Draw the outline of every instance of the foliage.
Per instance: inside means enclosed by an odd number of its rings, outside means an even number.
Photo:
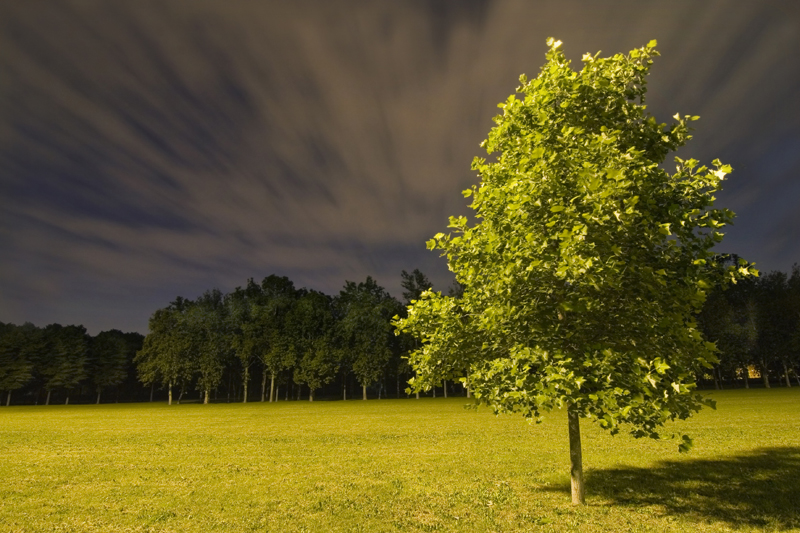
[[[472,226],[466,217],[450,217],[451,234],[438,233],[427,245],[442,252],[465,292],[459,299],[428,291],[409,310],[408,318],[396,320],[399,328],[419,336],[425,344],[410,357],[417,374],[415,389],[429,389],[442,379],[457,376],[468,379],[477,399],[500,412],[517,412],[539,422],[543,412],[567,405],[614,433],[627,423],[634,437],[656,437],[666,421],[685,418],[708,403],[695,393],[694,373],[716,362],[714,345],[703,340],[694,318],[713,285],[755,273],[747,264],[718,269],[710,249],[722,240],[720,229],[734,218],[730,210],[713,208],[715,192],[731,167],[714,160],[712,170],[692,159],[676,158],[677,168],[672,175],[661,167],[667,154],[689,141],[689,123],[699,117],[676,115],[673,125],[660,124],[645,111],[646,77],[656,53],[655,41],[629,54],[603,58],[586,54],[582,71],[573,72],[557,41],[551,40],[546,64],[535,79],[520,78],[519,98],[510,95],[483,145],[495,160],[475,159],[472,167],[481,175],[481,184],[465,191],[478,221]],[[691,441],[684,436],[683,451]]]

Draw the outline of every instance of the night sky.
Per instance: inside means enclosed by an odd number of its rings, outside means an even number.
[[[92,334],[111,328],[146,333],[149,315],[179,295],[191,298],[214,286],[226,291],[273,273],[289,276],[297,285],[337,294],[345,280],[362,281],[368,274],[400,298],[400,270],[419,268],[442,290],[452,281],[444,260],[425,249],[425,241],[446,227],[448,216],[469,212],[461,191],[478,180],[469,166],[498,111],[496,105],[516,89],[520,73],[536,76],[545,59],[547,36],[558,38],[577,69],[583,52],[623,53],[657,38],[660,53],[649,80],[648,109],[664,123],[675,113],[700,115],[691,143],[678,154],[708,163],[717,156],[735,169],[716,203],[738,213],[719,251],[737,253],[764,270],[789,270],[800,258],[800,1],[735,1],[358,1],[55,1],[5,0],[0,3],[0,322],[84,324]]]

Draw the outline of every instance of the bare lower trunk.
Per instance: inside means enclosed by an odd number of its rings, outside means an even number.
[[[720,382],[718,378],[718,374],[717,369],[712,369],[712,374],[714,381],[715,390],[719,390],[722,388]]]
[[[203,404],[209,404],[209,390],[207,389],[205,389],[204,400]]]
[[[314,401],[314,390],[309,387],[309,401],[312,402]]]
[[[97,395],[96,404],[100,404],[101,392],[99,391],[98,390]]]
[[[271,404],[273,401],[273,395],[275,380],[275,374],[271,372],[270,387],[270,397],[269,399]],[[277,401],[277,392],[275,392],[275,396],[274,397],[275,401]]]
[[[743,375],[744,377],[744,384],[746,389],[749,389],[749,367],[745,366]]]
[[[247,403],[248,399],[248,392],[249,372],[249,368],[245,368],[244,378],[243,389],[243,403]]]
[[[443,380],[443,386],[444,394],[444,398],[447,398],[447,384],[446,380]]]
[[[343,396],[343,401],[346,401],[347,399],[347,382],[346,375],[343,380],[343,390],[342,388]]]
[[[51,394],[51,390],[48,390],[47,393],[46,401],[45,405],[49,405]]]
[[[265,402],[266,398],[266,382],[267,370],[265,367],[262,372],[261,395],[261,402]],[[272,393],[270,393],[270,402],[272,399]]]
[[[149,400],[152,404],[153,401],[154,389],[154,383],[151,383],[150,396]]]
[[[415,395],[416,395],[416,398],[417,400],[420,399],[419,392],[417,391]]]
[[[761,368],[761,372],[762,378],[765,388],[770,388],[768,373],[766,364],[762,362]]]
[[[585,501],[582,466],[581,440],[580,435],[579,416],[573,405],[568,406],[568,421],[570,452],[571,469],[570,470],[572,503],[575,505],[584,505]]]
[[[168,387],[168,405],[172,405],[173,397],[173,384],[170,380]]]
[[[783,362],[784,374],[785,382],[787,387],[791,389],[791,384],[789,375],[789,371],[787,365]]]
[[[65,401],[65,405],[68,405],[69,403],[69,394],[67,394]]]
[[[12,392],[13,391],[9,390],[7,396],[6,407],[10,406]]]
[[[367,389],[366,385],[362,385],[363,395],[363,400],[367,400]]]

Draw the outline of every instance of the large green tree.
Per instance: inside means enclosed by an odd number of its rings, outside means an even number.
[[[424,344],[410,356],[417,375],[412,384],[415,389],[428,388],[446,378],[468,379],[476,399],[500,412],[515,412],[538,422],[544,412],[563,407],[567,409],[573,503],[584,503],[579,420],[587,417],[614,434],[626,425],[634,436],[659,438],[664,422],[686,418],[709,402],[695,392],[694,372],[715,362],[715,346],[703,339],[695,319],[711,286],[751,271],[745,266],[717,267],[710,249],[723,239],[719,229],[733,219],[731,211],[713,208],[714,194],[730,167],[715,160],[711,170],[694,160],[677,159],[673,174],[661,167],[666,155],[689,140],[689,123],[697,118],[677,115],[672,125],[661,124],[645,111],[646,78],[656,52],[655,41],[640,49],[606,58],[585,54],[581,71],[574,71],[560,49],[561,42],[550,39],[547,61],[536,79],[520,78],[519,94],[498,105],[503,111],[483,144],[492,160],[476,158],[473,165],[482,183],[465,191],[477,219],[472,225],[466,217],[450,217],[451,234],[438,233],[427,245],[442,252],[465,291],[460,299],[428,291],[408,309],[408,318],[396,321],[400,329],[419,335]],[[687,449],[692,440],[684,435],[680,450]]]

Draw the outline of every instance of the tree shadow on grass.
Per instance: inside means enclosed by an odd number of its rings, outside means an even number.
[[[585,479],[588,496],[598,496],[610,501],[613,505],[628,506],[651,506],[662,509],[666,514],[691,516],[699,520],[718,521],[736,525],[788,529],[800,527],[800,447],[759,448],[746,454],[712,459],[695,459],[663,460],[649,468],[621,467],[588,471]]]

